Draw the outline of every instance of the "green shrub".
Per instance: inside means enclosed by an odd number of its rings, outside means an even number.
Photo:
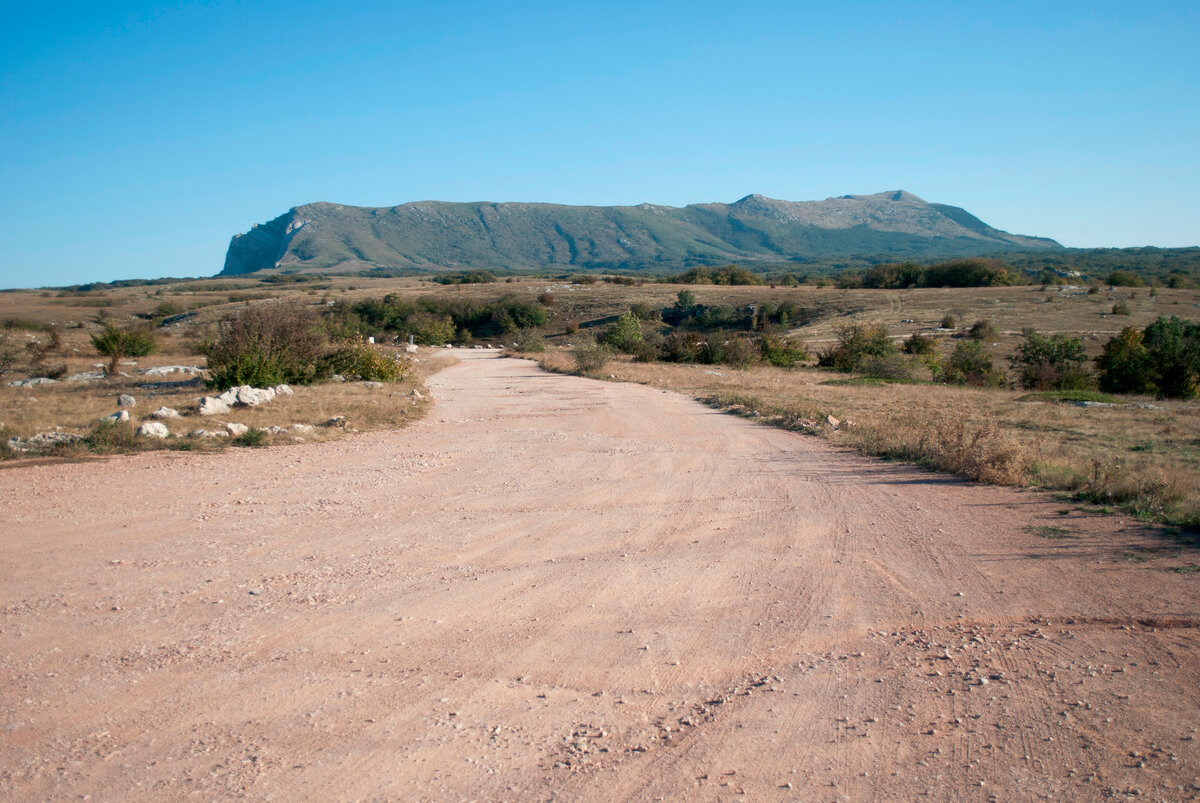
[[[915,355],[924,355],[936,352],[936,344],[937,340],[932,336],[919,333],[914,333],[903,342],[902,349],[905,353]]]
[[[110,375],[116,375],[120,360],[126,357],[136,357],[145,356],[157,350],[157,343],[155,337],[147,327],[136,327],[128,329],[120,329],[107,322],[102,333],[91,336],[91,341],[97,352],[110,358],[108,369]]]
[[[519,351],[527,353],[541,353],[546,351],[546,345],[543,335],[538,330],[523,330],[518,336],[516,345]]]
[[[973,339],[981,341],[995,341],[999,336],[999,330],[990,319],[981,319],[973,324],[969,330],[969,334]]]
[[[345,344],[335,351],[330,359],[337,364],[336,372],[346,377],[363,381],[394,382],[405,380],[411,373],[411,363],[406,359],[399,360],[378,348],[362,343]]]
[[[853,323],[840,326],[836,331],[838,344],[818,356],[818,366],[845,372],[856,372],[860,370],[865,360],[870,357],[883,357],[896,351],[896,346],[890,338],[886,326],[879,323]]]
[[[614,349],[627,353],[633,353],[643,341],[639,318],[631,311],[620,316],[615,324],[602,335],[601,341]]]
[[[138,447],[135,429],[131,421],[113,421],[105,419],[96,424],[92,430],[84,439],[84,445],[90,451],[101,454],[130,451]]]
[[[675,329],[665,338],[662,348],[662,359],[669,362],[684,363],[700,362],[700,355],[705,345],[704,338],[698,333],[679,329]]]
[[[1143,342],[1149,356],[1156,388],[1159,395],[1171,398],[1191,398],[1196,395],[1200,379],[1200,323],[1186,322],[1175,316],[1158,318],[1143,331]]]
[[[947,329],[955,329],[958,325],[958,317],[951,313],[944,315],[940,323],[940,328]]]
[[[572,356],[576,365],[576,371],[580,374],[591,374],[600,370],[612,359],[612,350],[606,345],[599,343],[594,340],[585,340],[575,345],[572,349]]]
[[[810,356],[804,346],[772,334],[764,334],[759,341],[759,352],[762,359],[773,366],[789,368],[793,367],[796,363],[808,360]]]
[[[1143,331],[1129,325],[1104,345],[1101,354],[1094,359],[1098,370],[1098,384],[1102,390],[1112,393],[1127,393],[1136,394],[1153,392],[1155,387],[1150,355],[1143,342],[1144,338]]]
[[[994,367],[991,354],[981,340],[961,340],[955,347],[951,355],[943,364],[941,376],[942,381],[953,384],[1000,387],[1006,384],[1002,373]]]
[[[717,268],[703,266],[691,268],[683,274],[671,278],[671,283],[684,284],[746,285],[762,285],[762,279],[748,270],[732,264]]]
[[[209,387],[221,389],[242,385],[267,387],[279,384],[309,384],[334,373],[330,358],[333,349],[315,314],[301,307],[281,305],[248,307],[219,324],[216,338],[202,343],[198,350],[208,359]]]
[[[653,305],[647,302],[637,302],[630,306],[630,312],[640,320],[645,321],[655,321],[660,319],[661,315],[659,309]]]
[[[1140,287],[1144,285],[1143,281],[1138,275],[1126,270],[1114,270],[1108,274],[1105,282],[1111,286],[1134,287]]]
[[[921,363],[905,357],[898,353],[894,352],[884,355],[867,357],[863,362],[860,371],[866,377],[896,381],[914,381],[920,378],[921,373]]]
[[[240,435],[233,438],[230,442],[233,446],[255,448],[267,446],[269,441],[267,432],[259,428],[251,427],[247,431]]]
[[[1087,360],[1082,340],[1060,333],[1045,335],[1032,330],[1026,330],[1021,343],[1009,361],[1018,373],[1018,382],[1023,388],[1032,389],[1076,390],[1090,388],[1093,383],[1092,377],[1083,366]]]
[[[760,353],[756,344],[747,337],[734,335],[730,335],[724,338],[709,337],[709,343],[710,355],[707,361],[714,364],[722,364],[737,368],[748,368],[758,362]]]

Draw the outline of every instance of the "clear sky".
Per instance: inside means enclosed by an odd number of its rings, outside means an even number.
[[[1200,229],[1200,3],[1192,2],[706,2],[305,2],[10,3],[0,33],[0,287],[42,286],[138,277],[213,275],[220,270],[230,237],[302,203],[322,201],[383,207],[418,200],[538,201],[577,204],[730,202],[752,192],[794,201],[905,188],[927,200],[961,206],[999,229],[1054,238],[1069,246],[1198,245]]]

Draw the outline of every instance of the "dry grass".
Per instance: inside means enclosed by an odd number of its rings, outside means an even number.
[[[1085,500],[1126,510],[1150,519],[1192,526],[1200,526],[1200,405],[1194,402],[1130,400],[1154,406],[1083,407],[1048,401],[1023,391],[916,384],[842,382],[850,377],[813,369],[791,370],[762,366],[742,371],[719,366],[636,363],[616,357],[599,375],[675,390],[719,408],[785,428],[809,432],[872,455],[913,462],[980,481],[1069,492]],[[567,353],[554,351],[532,356],[549,369],[570,373],[574,366]],[[824,421],[831,415],[843,423],[836,430]]]

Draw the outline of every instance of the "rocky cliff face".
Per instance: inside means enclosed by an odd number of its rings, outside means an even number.
[[[929,203],[903,190],[872,195],[852,195],[818,201],[789,202],[752,194],[732,204],[696,204],[680,208],[647,204],[631,207],[584,207],[547,204],[417,202],[389,208],[366,208],[324,203],[304,205],[232,239],[222,275],[234,275],[277,267],[346,271],[385,268],[459,269],[482,268],[673,269],[687,265],[732,262],[782,262],[855,255],[888,255],[895,258],[933,258],[1060,247],[1054,240],[1010,234],[993,228],[959,207]]]

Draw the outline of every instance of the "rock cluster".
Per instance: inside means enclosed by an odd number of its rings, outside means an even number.
[[[254,388],[248,385],[244,385],[231,388],[219,395],[203,397],[200,402],[198,412],[203,416],[227,414],[236,406],[253,407],[272,401],[278,396],[288,396],[294,393],[286,383],[270,388]]]

